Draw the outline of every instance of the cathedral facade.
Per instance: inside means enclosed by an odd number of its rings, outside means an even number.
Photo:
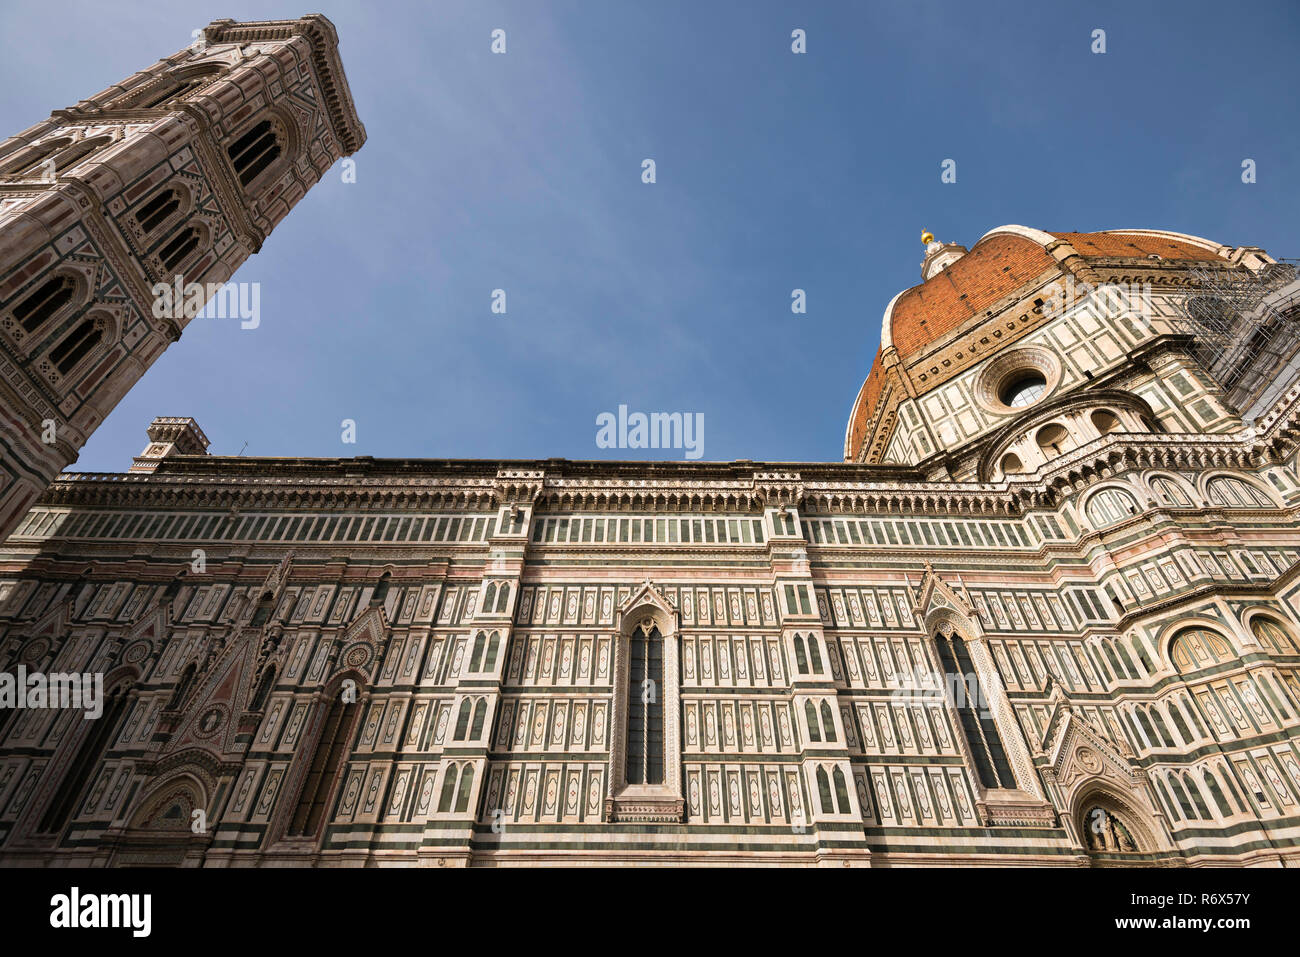
[[[194,419],[156,418],[143,453],[121,474],[60,473],[18,519],[0,551],[0,667],[5,673],[102,675],[101,714],[45,707],[0,709],[0,863],[13,865],[362,866],[621,864],[1289,866],[1300,862],[1300,396],[1294,270],[1260,251],[1152,229],[1064,234],[1006,225],[966,247],[928,239],[921,281],[885,308],[879,353],[850,411],[842,462],[804,463],[213,457]],[[1208,281],[1255,298],[1207,295]]]

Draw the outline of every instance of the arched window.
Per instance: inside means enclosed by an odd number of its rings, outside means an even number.
[[[1138,661],[1140,661],[1148,674],[1153,674],[1156,670],[1144,646],[1138,637],[1135,634],[1131,639],[1131,644]],[[1120,647],[1122,652],[1122,644]]]
[[[627,732],[625,778],[628,784],[664,784],[663,659],[663,640],[658,628],[652,625],[647,632],[645,625],[640,625],[633,631],[629,641],[629,679],[627,695]]]
[[[205,69],[200,73],[178,78],[163,78],[139,92],[130,94],[124,104],[135,109],[151,109],[159,107],[171,101],[182,98],[209,83],[215,74],[221,72],[221,66],[213,66]]]
[[[837,801],[839,814],[847,814],[851,811],[845,777],[841,769],[837,767],[834,771],[833,778]]]
[[[67,275],[58,275],[45,280],[15,306],[12,313],[19,326],[27,333],[32,333],[47,322],[72,301],[75,292],[76,284],[72,277]]]
[[[485,698],[481,698],[477,702],[474,709],[472,725],[469,740],[479,740],[482,734],[485,720],[487,703]]]
[[[1192,503],[1190,498],[1180,483],[1170,477],[1162,476],[1154,476],[1151,480],[1151,487],[1161,501],[1168,505],[1180,507],[1191,507]]]
[[[88,317],[80,323],[56,346],[49,352],[49,359],[54,365],[60,375],[66,375],[76,368],[77,364],[96,346],[103,340],[105,321],[102,317]]]
[[[1111,667],[1117,678],[1125,679],[1129,677],[1128,673],[1121,667],[1111,642],[1107,641],[1102,641],[1102,648]]]
[[[1181,736],[1184,744],[1189,743],[1195,739],[1183,716],[1181,710],[1176,701],[1170,699],[1168,706],[1170,715],[1177,731]]]
[[[805,700],[805,716],[808,729],[809,739],[812,742],[821,742],[820,727],[816,708],[811,700]]]
[[[474,777],[473,766],[468,764],[462,767],[456,801],[455,813],[465,813],[468,809],[469,799]]]
[[[1204,820],[1212,820],[1213,818],[1196,783],[1194,778],[1188,774],[1184,773],[1182,777],[1183,784],[1191,797],[1194,803],[1199,819]]]
[[[1095,429],[1103,436],[1119,430],[1121,424],[1119,418],[1114,413],[1107,410],[1096,410],[1091,413],[1090,419]]]
[[[488,643],[487,654],[482,670],[491,672],[495,667],[500,643],[500,634],[494,631]]]
[[[496,613],[505,613],[508,609],[508,601],[511,591],[510,586],[504,582],[500,587],[497,598],[496,609]]]
[[[59,138],[20,150],[4,160],[0,160],[0,175],[21,176],[36,171],[38,167],[43,167],[46,159],[71,145],[72,141],[68,138]]]
[[[485,614],[493,611],[495,603],[497,587],[495,583],[490,583],[486,586],[482,609]]]
[[[1117,641],[1114,646],[1118,656],[1124,665],[1127,677],[1139,677],[1138,672],[1122,643]]]
[[[820,709],[824,737],[827,742],[833,742],[837,741],[835,730],[835,726],[832,712],[828,702],[822,701]]]
[[[451,764],[445,769],[443,785],[440,795],[438,811],[444,813],[452,810],[456,784],[458,779],[459,765]]]
[[[1008,453],[1001,458],[1000,469],[1004,475],[1018,474],[1024,472],[1024,467],[1020,458],[1014,453]]]
[[[1174,740],[1173,736],[1170,731],[1159,708],[1154,706],[1150,710],[1151,717],[1160,735],[1162,741],[1166,746],[1171,747],[1177,746],[1178,742]]]
[[[454,740],[464,740],[467,733],[471,716],[471,709],[472,707],[470,699],[464,699],[460,707],[454,733]]]
[[[940,634],[935,639],[941,662],[947,678],[945,686],[952,697],[973,757],[979,779],[985,788],[1016,788],[1016,782],[1008,762],[996,724],[990,712],[965,642],[960,636],[955,635],[950,639]]]
[[[313,753],[288,832],[291,837],[311,837],[318,833],[344,757],[356,709],[353,705],[345,703],[341,694],[336,694],[328,703],[325,719]]]
[[[1184,674],[1235,660],[1236,656],[1222,637],[1206,628],[1195,627],[1182,630],[1175,636],[1170,646],[1170,657],[1175,667]]]
[[[1203,772],[1203,779],[1219,811],[1221,817],[1226,818],[1232,816],[1232,811],[1214,775],[1210,770],[1206,768]]]
[[[1162,742],[1152,725],[1146,713],[1141,709],[1135,709],[1134,715],[1145,736],[1149,743],[1148,748],[1158,748],[1162,746]]]
[[[273,667],[268,667],[265,671],[250,704],[250,711],[262,711],[274,686],[277,670]]]
[[[1057,423],[1051,423],[1038,430],[1036,437],[1037,443],[1042,450],[1050,456],[1059,456],[1069,449],[1071,444],[1069,434],[1065,427]]]
[[[188,694],[197,674],[197,664],[191,663],[184,670],[168,702],[166,710],[175,711],[179,709]]]
[[[145,235],[150,234],[179,210],[181,199],[180,193],[171,187],[161,190],[136,210],[134,216],[137,223]]]
[[[276,123],[269,119],[264,119],[256,124],[236,140],[228,149],[228,154],[241,185],[246,187],[262,172],[281,155],[283,148],[282,137]]]
[[[486,637],[484,633],[480,632],[475,639],[471,656],[469,668],[469,672],[476,672],[480,671],[481,661],[486,641]]]
[[[369,603],[373,606],[383,605],[387,599],[391,586],[391,573],[384,572],[377,583]]]
[[[1170,786],[1176,798],[1186,820],[1193,821],[1198,819],[1189,797],[1181,782],[1176,774],[1170,776],[1169,781]]]
[[[799,634],[795,634],[793,640],[795,656],[799,674],[808,674],[808,667],[803,640]]]
[[[1253,633],[1262,646],[1282,655],[1300,655],[1300,647],[1284,627],[1272,619],[1260,616],[1256,616],[1251,622],[1251,628]]]
[[[1216,476],[1208,481],[1206,487],[1207,497],[1211,503],[1227,507],[1258,508],[1272,508],[1276,505],[1266,493],[1251,483],[1233,476]]]
[[[813,673],[821,674],[823,670],[822,660],[820,655],[818,639],[813,635],[807,636],[807,645]]]
[[[119,685],[107,694],[100,718],[90,723],[85,736],[40,823],[39,831],[50,832],[61,830],[70,818],[93,772],[97,769],[106,750],[112,743],[127,709],[128,696],[125,685]]]
[[[69,145],[52,157],[56,174],[63,174],[105,146],[111,145],[111,138],[107,136],[85,138],[79,142]]]
[[[828,776],[824,767],[818,767],[816,774],[821,810],[824,813],[831,814],[835,813],[835,807],[833,802],[831,790]]]
[[[1089,497],[1085,509],[1088,519],[1095,528],[1102,528],[1128,518],[1138,512],[1136,500],[1127,492],[1118,488],[1108,487],[1098,491]]]
[[[191,226],[177,232],[158,252],[159,260],[164,270],[169,273],[178,268],[188,260],[198,247],[200,240],[200,233],[197,228]]]

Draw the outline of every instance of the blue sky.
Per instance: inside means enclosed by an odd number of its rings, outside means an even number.
[[[144,428],[155,415],[194,415],[218,454],[491,458],[685,458],[682,450],[607,450],[596,447],[596,417],[626,404],[630,410],[703,413],[706,460],[839,461],[849,408],[877,347],[882,310],[896,291],[918,283],[922,228],[968,246],[992,227],[1014,222],[1054,231],[1160,227],[1300,257],[1300,138],[1293,99],[1300,82],[1300,4],[1180,4],[631,2],[313,2],[339,29],[344,67],[370,139],[357,156],[357,183],[344,184],[336,165],[235,277],[261,284],[261,326],[242,330],[237,320],[196,320],[100,427],[72,469],[119,472],[145,444]],[[0,130],[12,134],[190,43],[191,31],[217,18],[276,19],[307,13],[280,2],[10,3],[0,44]],[[790,313],[792,289],[807,291],[807,315]],[[790,53],[792,29],[806,30],[808,53]],[[490,32],[506,30],[507,54],[490,53]],[[1242,159],[1256,160],[1258,182],[1241,183]],[[507,314],[491,313],[491,291],[506,290]],[[641,183],[642,159],[656,160],[657,183]],[[940,183],[945,158],[957,160],[957,183]],[[1106,30],[1107,53],[1090,52],[1095,28]],[[341,441],[341,420],[356,421],[356,444]]]

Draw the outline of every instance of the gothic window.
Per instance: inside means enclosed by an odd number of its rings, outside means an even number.
[[[663,642],[658,628],[652,625],[648,632],[645,625],[640,625],[632,633],[629,643],[629,672],[627,702],[626,783],[631,784],[664,784],[664,722],[662,696],[663,692]]]
[[[1104,641],[1102,644],[1102,648],[1113,672],[1117,678],[1128,678],[1129,676],[1125,670],[1121,667],[1117,658],[1114,648],[1110,642]]]
[[[1105,488],[1096,492],[1088,499],[1085,510],[1088,519],[1094,527],[1100,528],[1116,523],[1137,513],[1137,502],[1128,492],[1115,488]]]
[[[484,671],[491,671],[495,668],[500,642],[500,636],[499,632],[494,631],[491,635],[488,643],[486,659],[483,666]]]
[[[458,779],[459,765],[451,764],[446,769],[438,807],[439,813],[445,813],[452,810],[456,784]]]
[[[483,632],[480,632],[475,639],[472,648],[472,652],[469,667],[469,672],[479,672],[482,661],[482,656],[485,648],[486,636]]]
[[[835,807],[833,802],[830,784],[828,776],[824,767],[817,767],[816,776],[821,808],[822,812],[831,814],[835,813]]]
[[[1273,508],[1274,504],[1267,494],[1252,484],[1242,479],[1231,476],[1218,476],[1209,480],[1206,486],[1207,497],[1211,503],[1228,507],[1257,508]]]
[[[455,812],[464,814],[468,809],[469,798],[474,776],[472,766],[467,764],[462,766],[456,800]]]
[[[1152,707],[1150,710],[1151,717],[1160,735],[1162,741],[1166,746],[1173,747],[1177,744],[1172,735],[1158,707]]]
[[[1016,782],[1009,765],[997,727],[990,712],[964,638],[955,635],[950,639],[938,634],[935,639],[942,665],[947,677],[946,686],[951,696],[967,739],[981,784],[986,788],[1016,788]]]
[[[118,726],[125,714],[128,697],[125,685],[120,685],[109,693],[100,718],[91,724],[83,740],[39,826],[41,832],[59,831],[68,821],[92,773],[98,766],[106,749],[114,739]]]
[[[1226,818],[1232,816],[1233,812],[1212,771],[1206,768],[1203,772],[1203,779],[1222,817]]]
[[[76,287],[74,279],[68,275],[57,275],[43,282],[13,307],[12,316],[25,333],[32,333],[45,324],[73,300]]]
[[[803,639],[800,635],[796,634],[793,639],[794,649],[797,667],[799,674],[808,674],[808,666]]]
[[[492,611],[494,607],[497,587],[495,583],[490,583],[486,586],[484,598],[482,604],[482,610],[486,613]]]
[[[1170,714],[1176,729],[1181,736],[1184,743],[1190,743],[1194,738],[1189,727],[1183,717],[1181,710],[1176,702],[1171,700],[1168,705]]]
[[[111,139],[106,136],[98,136],[84,139],[74,144],[69,145],[53,157],[54,170],[56,174],[62,174],[110,143]]]
[[[1199,818],[1203,820],[1212,820],[1213,817],[1192,775],[1184,773],[1182,777],[1185,786],[1195,805]]]
[[[326,804],[332,793],[343,759],[356,708],[343,702],[341,695],[336,695],[329,703],[325,721],[315,747],[288,833],[292,837],[311,837],[318,833],[326,812]]]
[[[505,613],[508,609],[508,601],[510,593],[510,588],[508,584],[502,584],[499,590],[495,611],[498,613]]]
[[[813,673],[821,674],[823,670],[823,667],[819,649],[819,643],[814,635],[807,636],[807,645]]]
[[[485,698],[481,698],[477,702],[474,708],[472,724],[470,735],[470,740],[477,740],[481,737],[486,715],[487,703]]]
[[[1170,657],[1175,667],[1184,674],[1222,663],[1233,661],[1236,657],[1222,637],[1206,628],[1188,628],[1179,632],[1171,642]]]
[[[1180,507],[1191,507],[1192,502],[1180,483],[1171,478],[1163,476],[1156,476],[1151,479],[1151,485],[1156,494],[1165,504]]]
[[[839,813],[844,814],[850,813],[851,809],[845,777],[841,769],[837,767],[834,771],[833,776],[833,780],[839,811]]]
[[[1131,644],[1137,659],[1147,671],[1150,674],[1155,672],[1155,668],[1150,659],[1144,646],[1138,637],[1133,636],[1131,640]],[[1120,649],[1123,655],[1123,649],[1121,644]]]
[[[805,717],[808,729],[809,740],[812,742],[821,742],[820,728],[816,708],[810,699],[805,702]]]
[[[1285,629],[1275,621],[1271,619],[1257,616],[1251,622],[1251,629],[1256,638],[1263,646],[1283,655],[1300,655],[1300,647]]]
[[[471,714],[472,705],[470,699],[464,699],[460,707],[454,734],[454,740],[464,740],[468,731]]]
[[[105,319],[91,316],[83,320],[56,346],[49,352],[49,359],[62,377],[68,375],[89,352],[104,339]]]
[[[277,124],[270,119],[264,119],[240,136],[228,149],[228,154],[241,185],[246,187],[283,153],[283,136]]]
[[[830,706],[828,702],[823,701],[820,707],[824,738],[828,742],[835,742],[837,741],[833,716]]]
[[[200,238],[200,231],[195,227],[191,226],[180,231],[162,246],[158,253],[158,257],[164,271],[169,273],[178,268],[188,260],[199,246]]]
[[[58,151],[70,146],[72,141],[67,138],[60,138],[20,150],[5,160],[0,160],[0,175],[21,176],[38,171],[38,167],[42,167],[45,160]]]
[[[1198,820],[1196,812],[1192,806],[1191,801],[1178,776],[1174,774],[1169,777],[1169,784],[1173,793],[1176,797],[1184,819],[1190,821]]]

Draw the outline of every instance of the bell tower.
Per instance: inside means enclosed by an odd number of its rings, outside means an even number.
[[[0,143],[0,540],[8,536],[32,502],[77,455],[92,432],[213,295],[336,161],[359,150],[367,137],[351,100],[332,23],[319,14],[292,20],[256,22],[213,21],[189,47]]]

